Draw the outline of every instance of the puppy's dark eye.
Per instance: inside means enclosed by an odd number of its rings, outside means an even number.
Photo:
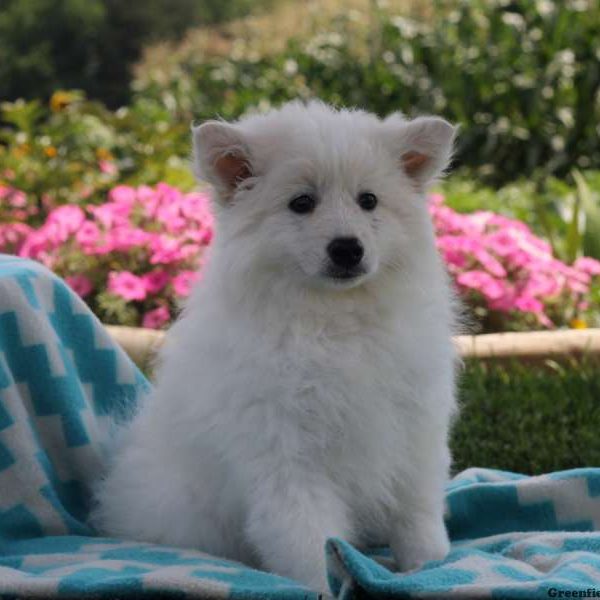
[[[377,197],[373,193],[365,192],[360,194],[358,199],[358,203],[361,208],[366,211],[370,211],[374,210],[377,205],[378,201]]]
[[[311,196],[307,194],[303,194],[291,200],[288,206],[289,206],[290,210],[298,214],[304,214],[312,212],[315,208],[316,204],[316,200]]]

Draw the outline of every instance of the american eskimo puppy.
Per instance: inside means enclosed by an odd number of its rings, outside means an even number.
[[[191,548],[248,563],[321,589],[326,588],[325,541],[334,535],[358,545],[389,544],[401,571],[444,557],[450,547],[443,519],[443,492],[450,462],[447,440],[449,422],[455,406],[453,328],[453,303],[446,274],[436,250],[424,191],[449,163],[455,129],[440,117],[423,117],[407,120],[397,113],[383,119],[358,110],[338,110],[315,101],[304,104],[295,101],[267,114],[247,117],[233,123],[212,120],[193,129],[195,173],[213,185],[216,232],[204,273],[162,348],[154,389],[125,430],[106,477],[99,483],[94,521],[105,534]]]

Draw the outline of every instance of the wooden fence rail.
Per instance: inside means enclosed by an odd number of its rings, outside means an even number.
[[[574,357],[586,356],[593,360],[600,360],[600,329],[584,329],[578,330],[538,331],[528,332],[487,334],[471,336],[458,336],[455,340],[460,353],[464,358],[542,361],[548,359],[562,361]],[[139,366],[147,367],[164,339],[164,332],[147,329],[118,326],[106,326],[109,332]]]

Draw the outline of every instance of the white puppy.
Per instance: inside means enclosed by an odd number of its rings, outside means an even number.
[[[454,406],[455,353],[451,339],[455,314],[445,270],[437,254],[425,196],[426,187],[448,164],[455,130],[446,120],[425,116],[408,122],[399,113],[382,120],[361,111],[336,110],[318,102],[293,102],[262,116],[250,116],[232,124],[211,121],[193,129],[196,173],[213,184],[217,228],[204,277],[195,287],[182,316],[168,334],[157,374],[156,386],[126,430],[107,477],[99,486],[94,520],[103,532],[116,536],[197,549],[249,563],[320,589],[326,588],[324,542],[334,535],[359,545],[389,543],[401,571],[444,557],[450,547],[443,520],[443,492],[450,461],[446,435]]]

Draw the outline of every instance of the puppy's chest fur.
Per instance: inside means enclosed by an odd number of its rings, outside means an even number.
[[[233,430],[251,432],[259,438],[253,442],[289,458],[311,461],[344,487],[369,470],[390,478],[411,426],[421,418],[423,410],[415,400],[420,373],[408,344],[397,327],[381,326],[353,314],[337,314],[328,318],[291,320],[277,330],[261,328],[259,323],[245,324],[245,335],[229,342],[221,336],[222,353],[228,360],[211,368],[224,368],[220,387],[209,401],[227,421],[231,419]],[[235,383],[227,373],[235,373]]]

